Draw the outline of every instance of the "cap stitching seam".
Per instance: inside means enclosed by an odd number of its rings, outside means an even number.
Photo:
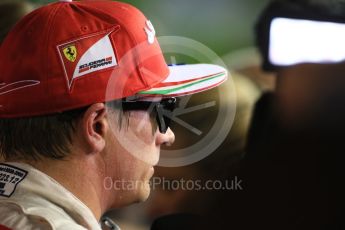
[[[128,34],[130,38],[135,44],[137,47],[138,43],[133,34],[128,30],[126,28],[122,22],[119,18],[116,18],[117,21],[120,25]],[[140,77],[141,81],[145,84],[145,88],[149,87],[147,82],[143,77],[143,72],[141,70],[142,64],[141,66],[140,60],[137,60],[137,62],[139,66],[138,70],[140,73]],[[97,7],[94,7],[97,9],[101,11],[109,16],[113,18],[113,16],[112,16],[106,12]],[[138,89],[134,91],[142,90],[140,89]],[[135,55],[138,57],[139,57],[139,55]],[[133,90],[131,90],[132,91],[133,93]],[[136,59],[138,59],[137,57]],[[144,30],[143,31],[144,33]],[[119,61],[120,63],[120,60]]]
[[[49,43],[51,35],[51,31],[53,30],[53,26],[52,25],[57,14],[60,9],[61,9],[62,5],[57,5],[57,7],[52,11],[50,16],[49,17],[47,24],[49,27],[46,37],[45,46],[45,50],[49,50]],[[49,95],[49,87],[48,80],[49,76],[48,69],[48,61],[51,59],[47,58],[44,62],[43,67],[45,72],[44,77],[46,84],[44,87],[44,89],[45,95]]]

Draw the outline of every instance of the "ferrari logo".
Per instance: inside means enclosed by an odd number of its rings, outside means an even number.
[[[75,46],[76,45],[70,45],[63,49],[63,52],[65,56],[69,61],[74,62],[76,60],[77,56],[77,50]]]

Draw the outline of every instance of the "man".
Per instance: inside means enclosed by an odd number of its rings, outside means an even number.
[[[154,27],[139,10],[127,4],[109,1],[80,1],[76,2],[64,0],[38,9],[21,20],[9,34],[1,46],[0,64],[0,153],[5,162],[0,165],[0,229],[100,229],[98,221],[107,210],[146,200],[150,191],[148,182],[153,173],[153,166],[158,163],[160,146],[173,144],[175,136],[169,128],[169,117],[176,101],[173,97],[191,94],[215,87],[226,80],[227,74],[225,69],[215,65],[202,64],[167,67],[155,35]]]

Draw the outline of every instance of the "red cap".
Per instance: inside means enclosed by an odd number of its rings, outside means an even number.
[[[156,38],[154,29],[151,23],[139,10],[132,6],[124,3],[109,1],[82,1],[74,2],[65,0],[45,6],[36,10],[22,19],[9,34],[1,45],[0,60],[0,118],[8,118],[32,116],[56,113],[89,105],[95,103],[118,99],[140,94],[145,95],[154,94],[183,95],[200,91],[219,85],[226,79],[226,70],[221,67],[212,65],[195,65],[186,70],[179,71],[181,67],[170,67],[175,71],[169,71]],[[170,90],[172,85],[178,86],[168,92],[160,90],[168,87]],[[201,88],[195,88],[198,82],[202,83]],[[109,95],[109,84],[113,87]],[[180,74],[175,77],[168,73]],[[166,78],[172,80],[165,83]],[[191,89],[177,92],[190,87]]]

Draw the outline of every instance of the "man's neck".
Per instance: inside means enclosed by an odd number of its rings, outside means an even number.
[[[73,160],[62,160],[44,159],[46,160],[25,162],[56,180],[59,183],[73,194],[87,206],[92,212],[97,220],[100,219],[105,210],[106,198],[105,194],[102,194],[102,181],[99,170],[93,170],[93,165],[92,161],[87,164],[82,164]]]

